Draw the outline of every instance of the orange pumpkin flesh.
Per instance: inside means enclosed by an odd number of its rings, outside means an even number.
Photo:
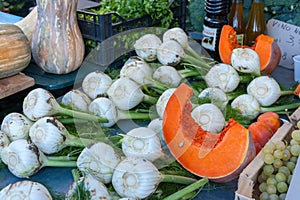
[[[219,51],[220,57],[223,63],[228,64],[232,63],[231,62],[231,57],[233,49],[240,47],[236,38],[236,33],[234,29],[230,26],[228,25],[224,25],[221,32],[219,44]]]
[[[232,50],[236,48],[250,48],[254,50],[259,56],[260,60],[260,68],[262,73],[267,74],[271,74],[279,63],[281,58],[281,51],[279,47],[273,38],[269,36],[262,34],[257,37],[255,43],[252,47],[244,46],[239,45],[236,37],[236,33],[233,27],[229,25],[224,25],[221,31],[220,39],[219,44],[219,54],[221,59],[223,63],[230,64],[231,62],[231,58]]]
[[[215,134],[204,130],[195,122],[190,113],[192,108],[192,105],[190,101],[193,91],[190,87],[183,83],[178,87],[170,98],[165,110],[163,121],[163,131],[166,142],[170,151],[180,164],[186,169],[192,173],[201,177],[208,177],[211,181],[218,182],[227,182],[237,177],[243,169],[255,156],[255,148],[250,135],[247,129],[232,119],[228,120],[228,124],[220,134]]]
[[[261,34],[256,38],[256,42],[254,45],[254,49],[257,53],[259,55],[260,59],[261,72],[265,74],[271,74],[279,63],[281,58],[281,52],[279,47],[275,41],[274,38]]]

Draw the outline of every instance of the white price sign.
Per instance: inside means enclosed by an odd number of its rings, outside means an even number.
[[[267,24],[267,27],[268,35],[274,38],[279,46],[281,51],[281,60],[279,64],[280,65],[290,69],[293,69],[293,56],[300,54],[300,27],[290,24],[278,20],[272,19],[270,19]]]

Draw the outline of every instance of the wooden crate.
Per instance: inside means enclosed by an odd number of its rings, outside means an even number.
[[[13,76],[12,76],[6,78],[0,79],[0,99],[2,99],[16,93],[26,89],[32,86],[34,86],[34,79],[22,73],[20,73]]]
[[[250,200],[259,199],[259,194],[257,182],[257,178],[259,174],[260,174],[264,163],[263,160],[263,153],[259,152],[256,157],[252,160],[242,172],[239,177],[238,182],[238,188],[236,192],[235,193],[235,200]],[[270,141],[275,142],[285,139],[289,140],[291,136],[291,132],[295,129],[296,122],[300,120],[300,108],[298,108],[290,117],[290,122],[286,121],[283,124],[277,131],[270,140]]]

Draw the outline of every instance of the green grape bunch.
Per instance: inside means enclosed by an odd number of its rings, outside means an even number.
[[[258,188],[260,193],[259,200],[281,200],[285,199],[288,189],[292,179],[294,170],[300,153],[300,121],[296,124],[297,129],[293,130],[291,134],[291,141],[280,141],[274,142],[270,141],[264,146],[262,150],[263,154],[263,158],[264,164],[261,172],[258,177]]]

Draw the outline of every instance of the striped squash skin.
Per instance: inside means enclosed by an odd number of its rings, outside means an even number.
[[[29,65],[31,58],[31,48],[28,40],[26,36],[21,29],[17,26],[13,24],[0,24],[0,78],[5,78],[14,75],[18,73],[24,69]]]
[[[37,65],[41,67],[45,72],[56,74],[67,74],[79,68],[84,58],[84,42],[78,26],[76,15],[77,4],[77,0],[37,0],[38,17],[35,31],[32,38],[32,55]]]

